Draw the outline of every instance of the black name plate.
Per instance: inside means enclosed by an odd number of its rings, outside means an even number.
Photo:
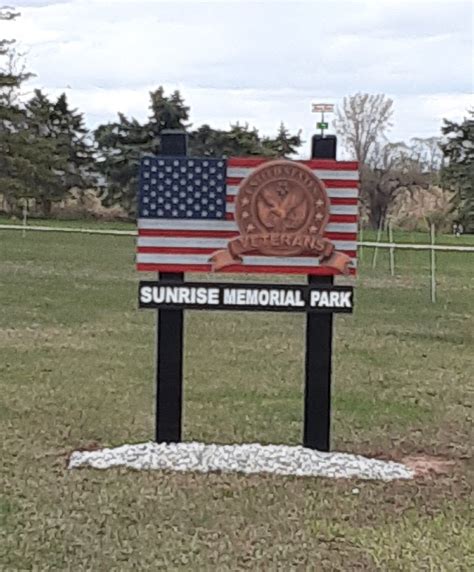
[[[315,285],[278,285],[222,283],[188,283],[174,284],[162,281],[142,281],[139,285],[139,307],[153,309],[228,310],[253,311],[270,311],[336,313],[351,313],[353,309],[353,288],[346,286],[333,286],[323,287]]]

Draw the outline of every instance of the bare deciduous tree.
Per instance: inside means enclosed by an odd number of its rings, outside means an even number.
[[[442,150],[440,146],[442,138],[434,136],[435,137],[423,138],[419,138],[415,137],[410,140],[413,156],[417,161],[422,169],[426,172],[434,174],[438,173],[443,166],[444,159]]]
[[[361,165],[366,165],[376,145],[385,139],[386,132],[392,125],[391,121],[393,113],[392,106],[394,101],[383,94],[356,93],[343,99],[342,107],[337,107],[335,127],[344,147],[348,150]]]
[[[344,146],[360,164],[360,189],[361,201],[367,212],[370,225],[375,229],[384,224],[388,212],[398,193],[427,187],[435,182],[442,164],[442,155],[439,145],[439,139],[435,137],[425,139],[419,138],[412,139],[409,145],[402,143],[387,143],[386,133],[391,126],[393,100],[382,94],[357,93],[344,98],[342,106],[337,109],[336,130]]]
[[[367,209],[370,225],[374,228],[378,228],[383,225],[390,207],[394,201],[398,193],[405,190],[411,191],[417,188],[428,188],[431,182],[431,173],[423,168],[412,148],[404,143],[388,143],[384,145],[377,144],[374,148],[369,165],[363,165],[361,171],[361,198]]]

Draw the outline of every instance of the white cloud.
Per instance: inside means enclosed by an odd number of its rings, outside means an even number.
[[[385,92],[395,99],[396,117],[393,138],[438,134],[442,116],[461,117],[469,102],[469,94],[472,90],[471,21],[472,10],[470,2],[331,1],[305,2],[167,2],[140,0],[74,0],[59,2],[23,0],[22,17],[15,23],[2,24],[0,35],[7,29],[28,48],[28,64],[39,75],[32,84],[54,93],[67,89],[70,98],[86,115],[90,125],[113,118],[118,110],[143,118],[147,113],[149,90],[161,84],[170,89],[179,88],[190,106],[194,125],[207,122],[220,127],[237,120],[253,123],[265,132],[274,132],[282,119],[293,129],[303,128],[308,136],[316,119],[310,112],[310,101],[320,98],[338,103],[344,95],[358,91]]]

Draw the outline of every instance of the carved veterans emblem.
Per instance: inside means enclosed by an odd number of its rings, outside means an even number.
[[[344,254],[335,252],[334,246],[323,234],[329,219],[330,209],[330,201],[324,186],[320,179],[306,166],[289,160],[275,160],[264,164],[254,170],[241,184],[236,198],[235,217],[241,235],[229,241],[227,249],[218,251],[210,258],[215,271],[219,270],[229,265],[241,263],[243,254],[260,254],[268,256],[293,257],[303,255],[312,255],[319,259],[322,264],[333,267],[344,273],[348,271],[349,257]]]

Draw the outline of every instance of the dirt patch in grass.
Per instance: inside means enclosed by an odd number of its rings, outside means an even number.
[[[414,471],[416,476],[420,477],[442,475],[448,475],[452,474],[457,461],[426,455],[413,455],[401,459],[401,462]]]

